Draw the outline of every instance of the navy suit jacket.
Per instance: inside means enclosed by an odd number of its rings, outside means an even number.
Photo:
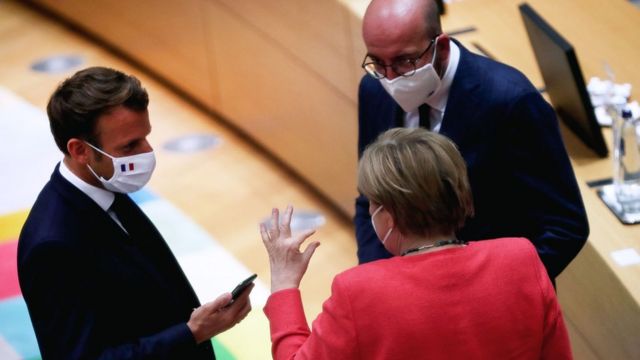
[[[104,210],[85,194],[61,176],[57,166],[35,203],[20,234],[18,253],[18,267],[20,284],[32,321],[43,359],[215,359],[210,341],[197,345],[187,325],[192,309],[200,305],[194,291],[164,240],[150,221],[128,197],[131,219],[126,234]]]
[[[466,162],[474,199],[475,214],[457,234],[460,239],[476,240],[506,237],[526,237],[533,242],[551,278],[555,278],[577,254],[586,241],[589,231],[585,210],[572,168],[560,134],[554,111],[522,73],[513,68],[472,53],[456,42],[461,51],[459,64],[450,91],[440,131],[456,143]],[[393,127],[402,126],[403,112],[375,78],[364,76],[359,87],[359,154],[383,132]],[[356,214],[354,219],[358,244],[358,256],[361,263],[390,256],[377,238],[371,226],[367,199],[361,194],[356,201]]]

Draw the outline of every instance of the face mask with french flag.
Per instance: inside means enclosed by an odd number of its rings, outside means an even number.
[[[129,193],[137,191],[146,185],[151,177],[156,165],[155,155],[153,151],[124,157],[114,157],[89,143],[86,144],[102,154],[112,159],[114,174],[110,179],[106,179],[96,174],[91,167],[87,165],[92,174],[101,182],[105,189],[115,192],[124,193]]]
[[[131,162],[127,164],[120,164],[121,172],[134,171],[135,166],[133,162]]]

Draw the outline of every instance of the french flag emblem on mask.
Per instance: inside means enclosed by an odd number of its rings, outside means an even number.
[[[115,192],[128,193],[140,190],[149,180],[155,168],[156,162],[153,151],[127,156],[117,158],[110,155],[91,144],[87,142],[86,144],[106,156],[112,159],[114,173],[112,177],[108,180],[96,174],[88,163],[87,166],[94,176],[101,182],[105,189]],[[116,171],[120,168],[120,172]]]
[[[127,164],[120,164],[121,170],[121,172],[133,171],[134,169],[134,163],[129,163]]]

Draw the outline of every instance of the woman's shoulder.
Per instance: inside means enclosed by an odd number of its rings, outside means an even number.
[[[534,267],[542,266],[536,248],[530,240],[520,237],[510,237],[508,238],[499,238],[474,242],[469,243],[476,249],[474,256],[479,256],[488,260],[492,264],[497,267],[522,268],[525,263]],[[524,266],[524,268],[530,268],[530,266]]]
[[[391,258],[378,260],[354,266],[336,275],[334,282],[351,283],[362,281],[366,282],[370,282],[372,278],[376,278],[378,275],[383,276],[383,274],[398,268],[394,264],[398,262],[399,257],[393,257]]]
[[[494,251],[515,252],[535,252],[535,248],[531,241],[525,238],[521,237],[504,237],[502,238],[498,238],[479,241],[474,241],[470,242],[474,246],[478,248],[496,250]]]

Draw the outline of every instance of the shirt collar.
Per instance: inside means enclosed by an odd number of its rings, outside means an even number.
[[[454,41],[449,40],[450,52],[448,65],[442,78],[441,85],[435,93],[427,99],[426,103],[432,108],[444,113],[444,111],[447,103],[450,87],[452,83],[459,63],[460,55],[460,50]]]
[[[98,204],[103,210],[107,211],[115,199],[114,193],[90,184],[81,179],[68,168],[64,161],[60,161],[59,171],[62,176],[72,184]]]

